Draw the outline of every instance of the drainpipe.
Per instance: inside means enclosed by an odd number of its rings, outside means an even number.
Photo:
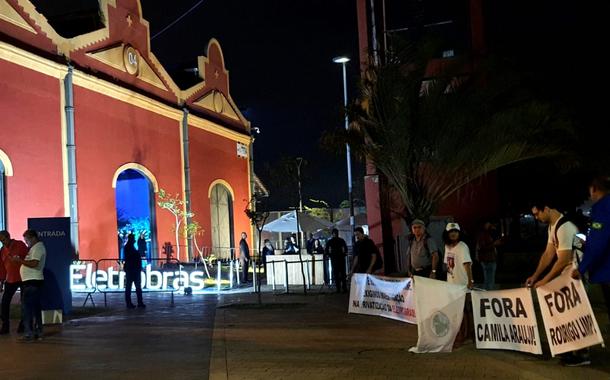
[[[375,4],[375,0],[370,0],[371,18],[371,33],[372,43],[373,63],[375,66],[379,65],[379,49],[378,45],[376,27]]]
[[[183,108],[182,130],[183,140],[183,156],[184,166],[185,188],[185,196],[186,210],[187,214],[191,214],[191,190],[190,173],[189,150],[188,118],[189,112],[187,108]],[[193,242],[192,237],[186,240],[188,245],[187,250],[187,259],[190,257],[194,257],[193,252]],[[192,222],[192,218],[188,215],[186,220],[187,226]]]
[[[77,189],[76,166],[76,152],[75,137],[74,114],[73,79],[73,66],[68,63],[68,72],[64,78],[65,100],[66,131],[67,137],[66,145],[67,153],[68,175],[68,192],[69,206],[70,224],[71,242],[77,258],[79,251],[79,235]]]

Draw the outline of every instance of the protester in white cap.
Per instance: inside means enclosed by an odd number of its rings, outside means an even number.
[[[469,247],[462,240],[462,236],[460,227],[458,223],[450,222],[447,225],[443,234],[443,239],[445,243],[445,251],[444,262],[447,267],[447,282],[458,285],[463,285],[472,290],[474,284],[471,270],[472,262]],[[462,320],[462,324],[454,342],[454,348],[458,347],[467,339],[473,337],[473,316],[472,305],[468,293],[464,308],[464,316]]]
[[[471,289],[474,285],[471,268],[472,262],[469,247],[462,240],[461,230],[458,223],[450,222],[447,225],[443,234],[443,238],[445,245],[445,251],[444,262],[447,267],[447,282],[459,285],[465,285]]]

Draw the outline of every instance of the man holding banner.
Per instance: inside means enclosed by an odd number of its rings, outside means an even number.
[[[574,237],[578,232],[577,228],[571,221],[566,221],[562,223],[558,223],[564,216],[556,209],[549,206],[550,202],[536,202],[532,208],[532,214],[536,220],[548,225],[548,235],[547,246],[540,259],[535,273],[526,279],[526,286],[536,288],[547,283],[562,273],[572,262],[572,253]],[[547,269],[556,256],[557,260],[553,265],[548,273],[542,279],[538,279],[543,272]]]
[[[547,246],[540,259],[536,270],[533,275],[526,279],[526,287],[540,288],[559,276],[564,272],[570,270],[572,262],[574,237],[578,233],[578,229],[572,222],[565,220],[563,215],[547,201],[537,201],[532,208],[532,215],[539,221],[548,225],[548,235]],[[587,352],[576,351],[562,355],[561,360],[562,364],[569,366],[573,366],[590,365],[590,360]],[[555,257],[558,258],[548,272],[542,279],[539,279],[540,275],[549,267]]]

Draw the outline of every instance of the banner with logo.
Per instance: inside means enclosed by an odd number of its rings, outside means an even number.
[[[472,291],[471,295],[474,320],[474,328],[475,340],[477,349],[503,349],[521,351],[536,354],[541,354],[542,350],[531,293],[530,289],[522,288],[508,290],[492,291]]]
[[[74,250],[71,243],[70,234],[70,218],[66,217],[49,217],[47,218],[28,218],[28,228],[36,230],[46,250],[46,258],[44,272],[44,285],[42,291],[41,302],[43,310],[62,310],[64,314],[70,314],[72,309],[72,295],[70,290],[69,277],[69,268],[74,256]]]
[[[363,274],[353,274],[351,282],[349,309],[349,313],[356,313],[380,316],[401,321],[415,324],[416,323],[412,284],[411,278],[395,278]]]
[[[418,332],[418,341],[416,346],[409,349],[410,352],[420,353],[433,352],[451,352],[455,338],[462,323],[466,290],[466,286],[454,285],[446,282],[415,276],[414,281],[414,294],[416,309]]]
[[[547,284],[536,289],[537,294],[546,333],[552,356],[559,354],[584,348],[597,344],[603,344],[603,339],[583,285],[581,281],[572,279],[569,270],[565,273]]]

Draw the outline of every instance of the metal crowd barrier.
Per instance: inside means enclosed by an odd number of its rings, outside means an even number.
[[[144,282],[143,293],[153,292],[166,293],[171,293],[170,305],[174,307],[174,292],[178,291],[181,287],[179,286],[182,275],[182,266],[179,260],[158,258],[154,259],[143,259],[141,260],[142,270],[144,273]],[[107,307],[107,293],[121,293],[125,291],[124,280],[125,282],[125,275],[123,271],[123,262],[116,259],[101,259],[96,262],[97,269],[96,270],[95,284],[96,290],[104,295],[104,306]],[[178,277],[169,284],[165,283],[170,279],[165,273],[170,273],[170,271],[174,272],[173,277]],[[100,284],[100,279],[106,282],[105,284]],[[154,273],[151,269],[155,269]],[[117,281],[115,282],[115,275]]]
[[[171,294],[171,305],[174,306],[174,292],[183,291],[187,292],[187,288],[200,287],[202,292],[206,289],[214,288],[219,292],[225,287],[231,289],[240,285],[239,260],[217,260],[213,262],[202,261],[198,262],[181,262],[175,259],[160,258],[147,260],[142,258],[142,276],[143,292],[163,292]],[[83,305],[84,307],[89,301],[95,306],[93,294],[97,292],[104,295],[104,306],[107,307],[107,293],[124,293],[125,275],[123,271],[123,262],[116,258],[108,258],[96,260],[80,260],[72,262],[70,277],[71,291],[77,293],[87,293]],[[216,285],[206,286],[206,280],[215,279]],[[194,274],[189,268],[199,271],[204,274]],[[225,279],[227,284],[222,284]],[[196,286],[192,285],[195,280]]]
[[[283,262],[284,270],[283,286],[287,295],[290,291],[289,276],[289,265],[299,264],[303,263],[303,270],[306,274],[303,278],[303,286],[309,290],[312,286],[312,275],[309,264],[312,263],[312,268],[315,268],[315,264],[318,260],[311,256],[307,255],[303,255],[303,261],[296,261],[278,260],[268,261],[266,265],[271,267],[270,273],[272,290],[276,291],[278,285],[276,271],[276,265]],[[322,269],[322,276],[324,276],[324,282],[321,287],[320,291],[326,286],[337,285],[333,277],[332,264],[330,258],[324,254]],[[345,274],[349,272],[350,257],[346,256],[345,261],[346,270]],[[296,286],[296,283],[291,285]]]

